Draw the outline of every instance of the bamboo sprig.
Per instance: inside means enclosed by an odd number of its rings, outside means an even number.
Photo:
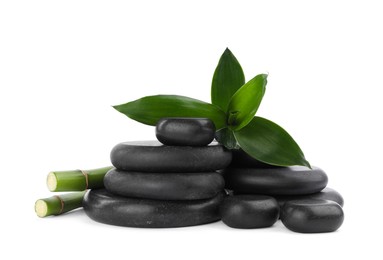
[[[82,191],[88,189],[94,189],[103,187],[103,179],[105,175],[109,170],[113,168],[111,165],[107,167],[89,170],[80,170],[58,171],[53,171],[48,174],[47,179],[47,185],[49,190],[53,192],[72,191]]]
[[[72,210],[82,207],[82,201],[86,191],[81,192],[76,192],[58,195],[47,198],[37,200],[35,203],[35,211],[38,217],[46,217],[52,215],[59,215]]]

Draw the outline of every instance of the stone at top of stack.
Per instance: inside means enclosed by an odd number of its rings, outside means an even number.
[[[109,171],[104,179],[105,190],[91,191],[85,199],[84,207],[88,215],[97,221],[110,224],[137,227],[176,227],[202,224],[220,220],[219,207],[223,199],[224,180],[221,174],[215,171],[227,167],[231,160],[232,153],[217,143],[211,143],[214,137],[215,131],[214,125],[209,119],[197,118],[167,118],[159,121],[156,130],[156,136],[163,144],[156,141],[130,142],[121,143],[115,146],[111,153],[111,161],[116,168]]]
[[[233,159],[229,167],[224,170],[224,175],[227,189],[233,190],[234,198],[226,199],[223,205],[222,220],[230,226],[241,228],[250,228],[270,226],[270,218],[276,221],[277,217],[275,207],[280,208],[282,222],[291,230],[299,232],[326,232],[333,231],[340,227],[343,221],[343,212],[341,206],[343,206],[343,197],[336,191],[326,187],[328,180],[326,173],[318,167],[309,168],[300,166],[286,167],[281,167],[269,165],[259,161],[251,157],[241,150],[233,150]],[[239,222],[243,217],[244,207],[247,211],[247,217],[258,212],[260,207],[265,207],[267,204],[269,212],[274,212],[273,216],[267,218],[262,222],[257,221]],[[237,201],[236,208],[230,207],[232,200]],[[240,207],[237,205],[245,205]]]

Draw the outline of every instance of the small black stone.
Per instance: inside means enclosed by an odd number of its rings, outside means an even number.
[[[344,204],[344,200],[341,194],[335,190],[327,187],[321,191],[317,193],[310,194],[304,195],[277,195],[273,196],[278,202],[281,208],[288,201],[296,200],[298,201],[310,199],[320,199],[333,201],[337,203],[338,203],[342,208]]]
[[[221,174],[214,172],[192,173],[149,173],[125,171],[115,169],[111,169],[104,177],[104,185],[107,190],[112,193],[123,196],[141,198],[164,200],[191,200],[211,198],[224,191],[224,180]]]
[[[239,168],[280,168],[280,166],[275,166],[268,164],[262,162],[252,157],[245,152],[241,149],[232,149],[232,163],[231,161],[230,167]]]
[[[215,132],[215,125],[210,119],[206,118],[163,118],[159,120],[156,126],[156,136],[158,140],[162,143],[166,145],[177,146],[205,146],[212,142],[214,138]]]
[[[247,194],[287,195],[298,195],[315,193],[320,191],[326,187],[328,180],[327,176],[324,171],[314,166],[312,170],[306,167],[298,166],[293,166],[291,167],[267,168],[228,168],[224,170],[224,175],[227,189],[231,189],[238,193]]]
[[[333,201],[314,199],[309,200],[291,201],[285,203],[281,211],[281,219],[284,225],[289,229],[295,232],[306,233],[314,233],[331,232],[337,230],[342,225],[344,218],[344,214],[341,206]]]
[[[277,202],[274,198],[268,196],[258,195],[235,195],[233,196],[227,196],[224,201],[220,208],[222,221],[227,225],[234,228],[250,229],[251,228],[259,228],[272,226],[279,218],[279,206]]]
[[[127,142],[116,145],[111,152],[111,163],[118,169],[130,171],[147,172],[198,172],[213,171],[227,167],[230,163],[232,156],[231,152],[221,145],[215,142],[205,147],[177,146],[167,146],[163,145],[157,141],[143,141],[139,142]]]
[[[95,221],[107,224],[132,227],[157,228],[183,227],[204,224],[214,222],[220,220],[219,207],[225,195],[221,193],[211,199],[204,200],[182,201],[165,201],[145,199],[129,198],[111,194],[104,189],[90,190],[85,196],[83,202],[84,209],[87,215]]]

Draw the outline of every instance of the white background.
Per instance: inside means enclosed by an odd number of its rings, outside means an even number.
[[[272,1],[146,1],[14,1],[0,1],[0,93],[1,133],[0,137],[1,183],[1,260],[28,257],[43,259],[213,259],[346,259],[350,257],[381,260],[382,208],[382,126],[383,48],[382,29],[383,19],[381,1]],[[235,230],[218,223],[196,227],[173,229],[138,229],[109,226],[91,221],[81,210],[63,216],[40,219],[35,215],[33,207],[36,199],[51,196],[45,185],[46,174],[51,170],[88,169],[109,165],[109,152],[114,145],[124,140],[154,139],[154,128],[140,124],[115,111],[111,106],[153,94],[179,94],[209,101],[211,78],[220,56],[226,47],[230,48],[241,63],[248,80],[259,73],[269,73],[267,92],[257,114],[279,123],[296,139],[312,164],[322,167],[329,174],[329,186],[339,191],[345,198],[345,220],[343,226],[335,233],[306,235],[290,232],[279,222],[271,228],[255,230]]]

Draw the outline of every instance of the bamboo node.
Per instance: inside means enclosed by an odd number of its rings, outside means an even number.
[[[61,208],[59,213],[57,215],[61,214],[63,212],[64,208],[64,202],[59,196],[55,195],[54,197],[57,197],[59,200],[61,204]]]
[[[78,170],[84,175],[85,179],[86,185],[85,189],[88,189],[89,184],[88,177],[88,173],[87,172],[83,170]]]

